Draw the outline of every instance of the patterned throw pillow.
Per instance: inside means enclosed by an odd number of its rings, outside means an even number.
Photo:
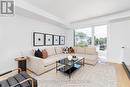
[[[67,54],[69,50],[69,48],[67,47],[65,47],[62,49],[63,53]]]
[[[42,50],[43,59],[46,59],[48,56],[48,54],[46,50],[44,50],[46,49]]]

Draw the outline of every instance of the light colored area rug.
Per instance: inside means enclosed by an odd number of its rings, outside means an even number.
[[[60,72],[55,73],[57,72],[54,70],[53,70],[40,76],[36,76],[32,74],[31,75],[38,80],[39,84],[39,87],[117,87],[117,84],[116,73],[115,69],[113,65],[109,63],[104,63],[106,64],[98,64],[95,66],[86,65],[81,67],[80,69],[73,73],[71,79],[66,75]]]

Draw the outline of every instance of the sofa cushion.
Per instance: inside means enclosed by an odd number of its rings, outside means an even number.
[[[18,74],[13,77],[19,82],[21,82],[26,79],[20,74]],[[27,82],[25,82],[20,85],[23,87],[29,87],[30,84]]]
[[[92,60],[94,61],[90,60],[85,60],[85,63],[88,64],[93,65],[97,65],[95,64],[99,61],[97,60]]]
[[[60,54],[63,53],[63,48],[61,47],[57,47],[55,48],[56,54]]]
[[[75,49],[77,54],[78,53],[85,54],[85,48],[79,47],[76,47]]]
[[[56,62],[56,58],[52,56],[47,57],[49,58],[43,59],[44,65],[46,67],[55,63]]]
[[[74,56],[79,57],[84,57],[85,59],[86,55],[87,54],[81,54],[75,53],[77,54],[73,54]]]
[[[7,80],[10,85],[10,86],[14,85],[18,83],[16,79],[13,77],[9,77]],[[20,87],[20,85],[18,85],[15,87]]]
[[[46,49],[42,50],[42,54],[44,59],[48,57],[48,54],[46,50],[44,50]]]
[[[96,53],[96,48],[94,47],[86,47],[86,54],[90,54],[93,55],[91,54],[95,55]]]
[[[54,47],[49,47],[47,48],[46,49],[46,50],[48,54],[48,56],[56,55]]]
[[[57,57],[57,60],[60,60],[68,57],[69,54],[65,54],[61,53],[63,54],[59,54],[54,57]]]
[[[0,82],[0,87],[10,87],[7,81],[5,80],[1,81]]]
[[[53,64],[57,62],[56,61],[60,60],[67,57],[67,55],[65,54],[59,54],[57,55],[50,56],[46,59],[43,59],[44,65],[45,67]]]
[[[25,79],[32,78],[34,83],[34,87],[37,87],[37,85],[38,87],[37,80],[33,78],[24,71],[20,72],[20,73]],[[32,84],[32,82],[30,81],[28,81],[29,84]],[[31,86],[32,86],[33,85],[31,85]]]
[[[92,60],[93,61],[98,59],[98,55],[86,55],[86,60]]]

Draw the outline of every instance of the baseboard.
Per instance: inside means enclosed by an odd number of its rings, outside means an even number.
[[[118,58],[108,58],[107,62],[115,63],[122,64],[122,59]]]

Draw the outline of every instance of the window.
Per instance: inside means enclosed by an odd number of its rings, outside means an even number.
[[[92,43],[92,28],[90,27],[88,28],[80,29],[76,29],[75,32],[75,46],[78,47],[87,47],[91,45]]]

